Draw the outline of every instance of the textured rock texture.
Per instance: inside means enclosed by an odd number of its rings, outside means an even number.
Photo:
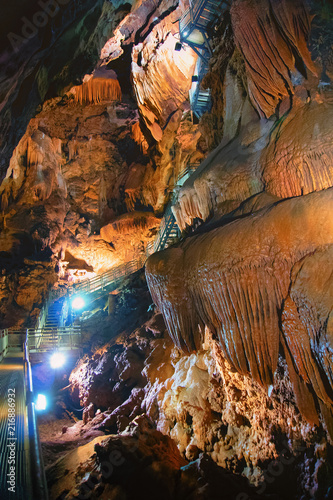
[[[281,1],[270,1],[236,0],[232,3],[231,12],[231,19],[236,44],[244,57],[248,81],[248,89],[250,98],[261,115],[268,118],[274,113],[277,106],[282,99],[294,94],[294,87],[291,76],[295,69],[297,57],[316,76],[316,69],[313,63],[306,43],[308,39],[310,30],[310,16],[302,0],[291,2],[287,0]]]
[[[1,39],[1,68],[2,77],[0,86],[1,118],[0,124],[1,146],[1,178],[4,177],[13,150],[24,133],[29,121],[45,98],[58,95],[74,83],[78,83],[84,73],[92,70],[98,59],[98,53],[112,32],[114,19],[120,20],[126,12],[120,2],[118,13],[113,5],[109,2],[87,0],[82,3],[76,0],[56,3],[56,7],[50,6],[44,9],[37,0],[30,2],[16,0],[4,8],[2,20]]]
[[[158,496],[164,500],[192,499],[213,500],[220,498],[219,486],[223,485],[225,499],[230,500],[238,496],[250,499],[264,499],[269,497],[265,495],[257,495],[252,492],[246,481],[219,467],[207,457],[202,457],[189,465],[181,456],[173,440],[156,430],[150,419],[144,416],[136,417],[125,432],[105,438],[97,437],[90,443],[70,453],[48,469],[51,499],[60,498],[102,498],[127,499],[144,498],[152,500]],[[84,460],[78,465],[78,457]],[[65,472],[66,479],[60,476]],[[74,478],[77,484],[73,488]],[[127,480],[130,473],[131,481]]]
[[[333,14],[331,2],[315,0],[234,0],[227,3],[214,29],[208,28],[214,50],[203,85],[211,88],[213,108],[194,126],[187,97],[197,56],[189,47],[174,51],[178,36],[178,21],[189,5],[185,2],[142,0],[129,4],[85,1],[68,4],[25,42],[18,52],[6,42],[1,50],[0,109],[2,165],[0,257],[1,261],[1,325],[32,323],[65,258],[97,273],[142,255],[155,233],[179,174],[186,165],[202,163],[177,193],[173,210],[184,240],[147,260],[146,272],[151,293],[163,316],[169,335],[159,314],[147,321],[147,291],[118,292],[107,301],[110,314],[106,319],[106,298],[101,298],[98,311],[87,311],[83,325],[86,354],[71,376],[73,395],[84,404],[83,419],[67,436],[82,433],[88,440],[104,432],[119,433],[93,449],[81,450],[86,464],[78,466],[80,449],[54,466],[49,475],[53,498],[80,496],[123,499],[136,497],[139,484],[145,497],[186,498],[220,498],[223,489],[227,498],[273,498],[327,500],[332,493],[333,384],[332,367],[332,136]],[[33,19],[38,2],[22,2],[22,14],[14,13],[15,1],[4,8],[4,21],[13,34],[22,32],[22,17]],[[103,463],[113,450],[127,459],[127,466],[103,477]],[[252,481],[251,490],[240,474]],[[58,472],[71,471],[64,480]],[[140,447],[128,450],[134,441]],[[135,481],[128,481],[128,469]]]
[[[269,393],[249,377],[237,373],[227,361],[219,344],[206,328],[203,343],[199,350],[189,356],[184,354],[174,346],[166,331],[161,314],[155,314],[149,321],[129,335],[116,338],[78,366],[71,374],[72,393],[78,395],[87,412],[87,417],[81,431],[81,436],[102,430],[118,434],[118,446],[127,446],[125,437],[138,419],[148,416],[160,432],[171,437],[177,444],[182,457],[191,462],[189,473],[202,468],[211,472],[204,490],[208,498],[218,498],[216,488],[227,480],[221,477],[226,469],[238,475],[233,477],[233,498],[242,493],[250,498],[274,492],[277,498],[286,499],[298,498],[303,494],[308,498],[319,498],[326,493],[330,483],[332,447],[328,444],[323,426],[310,424],[298,411],[288,365],[281,355],[278,359],[277,368]],[[249,478],[252,485],[250,491],[239,475]],[[140,497],[147,490],[143,487],[136,492]],[[136,460],[136,450],[132,457],[126,455],[130,461]],[[214,469],[211,459],[223,469]],[[117,484],[119,480],[110,478],[111,484]]]
[[[328,314],[319,322],[309,318],[303,320],[308,329],[308,342],[304,343],[305,330],[299,327],[299,336],[295,331],[295,322],[291,325],[290,310],[292,306],[285,302],[291,282],[290,278],[291,270],[309,255],[322,251],[332,245],[329,215],[332,208],[332,189],[281,202],[260,211],[253,215],[212,230],[205,234],[191,237],[179,246],[150,257],[146,266],[148,282],[155,303],[160,307],[171,335],[177,346],[185,351],[190,352],[199,348],[203,340],[203,325],[207,325],[219,340],[226,359],[241,374],[251,374],[252,378],[267,387],[272,383],[277,364],[280,342],[280,316],[284,303],[286,324],[289,319],[288,342],[292,347],[291,352],[302,365],[302,369],[298,371],[302,381],[295,376],[294,384],[296,395],[304,413],[312,423],[318,423],[316,408],[305,384],[315,386],[328,383],[332,369],[330,335],[326,333]],[[306,358],[313,356],[310,347],[314,337],[319,341],[317,356],[318,369],[308,367],[305,379],[303,364]],[[302,307],[306,310],[315,308],[307,304],[307,295],[304,290],[301,301],[294,306],[294,312]],[[316,390],[321,402],[327,405],[330,413],[332,401]],[[300,343],[304,348],[301,356],[296,347]],[[318,301],[322,300],[322,292],[318,292]],[[319,350],[323,351],[323,357],[318,359]],[[328,290],[329,302],[331,308],[331,297]]]
[[[79,5],[75,20],[85,23],[84,35],[74,57],[65,44],[54,46],[61,52],[52,69],[64,72],[62,81],[58,73],[50,74],[46,62],[38,99],[27,98],[30,105],[20,116],[20,127],[27,123],[27,117],[35,113],[37,102],[47,99],[29,123],[24,135],[12,123],[11,131],[17,130],[5,147],[16,146],[0,189],[3,232],[0,255],[8,282],[15,281],[13,267],[19,271],[24,265],[24,259],[50,261],[56,270],[65,256],[71,263],[83,261],[85,267],[98,273],[141,256],[158,229],[161,214],[180,172],[189,161],[198,162],[206,150],[197,147],[201,134],[190,119],[187,98],[196,57],[193,51],[177,53],[174,49],[177,31],[175,24],[186,4],[159,6],[145,2],[135,5],[127,16],[129,5],[98,2],[94,8],[94,23]],[[74,26],[68,32],[65,25],[59,27],[67,43],[73,45],[82,32]],[[28,79],[23,71],[21,80],[14,75],[17,91]],[[3,317],[13,296],[9,294],[3,302]],[[85,47],[85,56],[79,69],[74,65]],[[66,19],[55,16],[45,30],[54,29],[54,22]],[[10,106],[15,94],[8,95],[3,109]],[[116,54],[109,48],[121,42],[123,46]],[[22,320],[29,311],[16,310]],[[47,52],[36,52],[36,58],[47,57]],[[99,54],[101,58],[91,74],[85,74],[97,62]],[[41,293],[33,306],[37,308],[42,298]],[[28,50],[32,42],[28,41],[23,48]],[[115,37],[109,38],[113,29]],[[33,89],[37,82],[31,81]],[[54,99],[47,98],[56,94]]]

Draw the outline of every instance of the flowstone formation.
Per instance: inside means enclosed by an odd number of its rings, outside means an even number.
[[[171,248],[150,257],[146,265],[146,276],[153,299],[161,311],[172,339],[177,347],[190,355],[203,347],[206,327],[218,345],[225,360],[235,372],[257,382],[270,395],[276,381],[280,355],[286,364],[299,411],[313,428],[324,428],[328,442],[333,440],[333,407],[332,360],[333,348],[331,326],[332,296],[332,231],[331,222],[333,174],[332,165],[332,90],[328,60],[332,58],[332,21],[316,3],[236,0],[218,28],[223,34],[220,44],[215,40],[216,48],[206,83],[212,83],[213,99],[223,101],[222,141],[180,190],[173,209],[179,227],[189,236]],[[325,34],[319,49],[317,41],[318,32],[325,25]],[[222,92],[216,81],[218,71],[223,74]]]
[[[330,500],[333,489],[333,332],[332,328],[333,190],[332,143],[333,9],[327,0],[229,0],[216,14],[215,26],[206,26],[212,49],[208,72],[200,84],[210,89],[212,108],[195,124],[188,96],[199,55],[180,40],[179,21],[189,8],[188,0],[96,1],[71,1],[24,41],[6,37],[0,60],[5,77],[0,82],[1,177],[0,310],[1,326],[34,326],[42,303],[59,277],[64,262],[96,274],[145,256],[170,201],[181,236],[176,244],[148,258],[145,269],[150,298],[142,272],[111,295],[101,297],[81,316],[85,355],[70,374],[68,387],[76,413],[80,404],[83,418],[51,436],[45,424],[43,442],[51,500],[76,498],[221,500],[221,494],[231,500]],[[13,12],[16,2],[5,11],[9,32],[21,36],[23,27]],[[32,23],[41,2],[22,2],[23,23]],[[176,184],[185,167],[197,167],[183,185]]]

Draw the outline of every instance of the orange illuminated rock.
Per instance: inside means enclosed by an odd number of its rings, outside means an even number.
[[[333,153],[332,138],[333,116],[333,102],[327,99],[320,103],[315,100],[304,106],[294,108],[286,118],[274,131],[269,145],[264,151],[262,158],[263,173],[262,178],[267,191],[282,198],[304,195],[314,191],[319,191],[333,186]]]
[[[279,1],[255,0],[236,0],[232,2],[231,13],[232,25],[235,37],[235,42],[244,57],[248,79],[248,89],[251,100],[261,115],[268,118],[272,115],[283,98],[295,93],[290,73],[295,70],[295,54],[303,61],[305,66],[315,75],[316,71],[306,44],[309,35],[311,19],[302,0],[291,2],[287,0]]]
[[[297,372],[304,382],[313,389],[323,408],[328,407],[324,415],[331,436],[333,436],[333,375],[333,323],[332,318],[333,286],[332,282],[333,262],[333,247],[329,246],[325,249],[316,252],[307,256],[293,267],[291,278],[291,288],[283,306],[282,321],[282,326],[288,348],[292,356]],[[299,401],[300,407],[303,401]]]
[[[95,73],[80,85],[72,88],[71,92],[73,92],[75,96],[75,101],[81,104],[97,104],[103,101],[109,101],[107,102],[121,100],[122,95],[120,86],[114,71],[110,70],[96,70]]]
[[[131,260],[139,256],[144,250],[148,242],[153,240],[160,223],[160,219],[157,219],[153,214],[146,212],[131,212],[131,213],[120,216],[112,222],[102,227],[100,231],[101,238],[107,242],[111,243],[115,247],[116,255],[120,258],[126,260]]]
[[[333,191],[332,189],[275,204],[254,214],[221,227],[186,239],[182,244],[151,256],[146,263],[146,274],[153,300],[161,310],[172,338],[177,346],[189,353],[202,345],[204,323],[219,338],[224,355],[230,364],[241,374],[251,374],[253,379],[266,386],[272,384],[279,351],[279,312],[288,291],[291,267],[309,253],[333,243],[333,223],[330,215],[333,208]]]

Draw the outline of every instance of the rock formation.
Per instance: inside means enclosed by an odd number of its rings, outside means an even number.
[[[112,1],[51,2],[56,11],[41,10],[40,2],[23,2],[19,17],[15,1],[4,9],[3,36],[0,52],[0,144],[1,152],[0,317],[2,326],[33,327],[52,286],[73,266],[95,275],[149,255],[164,213],[170,214],[170,205],[181,235],[173,245],[148,257],[144,273],[137,273],[108,295],[102,293],[81,316],[85,353],[69,377],[66,404],[82,405],[81,421],[63,426],[54,443],[44,436],[51,498],[115,498],[216,499],[224,491],[227,499],[327,500],[332,496],[333,384],[332,283],[333,241],[333,155],[332,146],[333,10],[330,2],[322,0],[232,0],[216,5],[216,18],[204,28],[211,51],[208,71],[199,86],[210,89],[212,105],[195,124],[189,95],[199,53],[183,41],[179,22],[194,2],[172,0]],[[125,458],[126,468],[109,461]],[[88,462],[78,465],[81,452]],[[137,483],[128,482],[128,469]],[[189,176],[179,177],[188,166]]]

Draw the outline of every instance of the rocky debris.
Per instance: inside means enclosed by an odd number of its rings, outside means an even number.
[[[102,431],[120,434],[119,439],[139,416],[147,415],[155,424],[157,429],[174,440],[182,456],[187,460],[196,460],[204,453],[204,463],[211,458],[217,465],[207,465],[213,472],[204,490],[214,495],[215,473],[218,484],[222,467],[237,475],[235,481],[240,485],[242,480],[239,475],[247,477],[253,486],[251,490],[245,490],[249,496],[263,493],[278,494],[281,498],[293,500],[312,490],[315,498],[321,498],[317,493],[328,488],[330,479],[332,447],[328,444],[325,429],[320,425],[309,424],[299,411],[295,398],[291,375],[284,357],[279,356],[272,386],[267,391],[248,376],[239,374],[227,361],[219,344],[206,328],[205,341],[197,353],[186,356],[174,347],[167,333],[160,312],[128,336],[118,338],[116,355],[112,347],[106,345],[102,363],[96,364],[97,360],[93,355],[71,373],[71,380],[75,394],[80,393],[81,404],[90,409],[93,401],[95,413],[80,430],[81,436]],[[142,352],[141,364],[134,363],[131,368],[133,349]],[[195,471],[195,477],[201,474],[194,463],[191,467],[190,477]],[[105,393],[109,394],[109,408],[104,407]],[[110,369],[115,377],[110,381]],[[116,363],[123,371],[114,369]],[[297,479],[299,470],[303,475]]]
[[[145,415],[135,418],[127,430],[116,436],[110,436],[103,439],[99,438],[61,458],[55,465],[48,468],[47,472],[51,499],[94,498],[132,499],[136,498],[154,499],[158,496],[164,500],[198,499],[203,500],[216,500],[221,497],[221,487],[225,499],[243,498],[250,500],[274,498],[270,496],[257,494],[252,490],[246,480],[219,467],[207,456],[201,455],[199,459],[189,464],[182,458],[173,440],[156,430],[152,422]],[[59,471],[65,472],[65,478],[59,475]],[[77,461],[78,456],[82,457],[79,465]],[[74,478],[77,484],[73,488]],[[281,497],[275,496],[276,500]]]

